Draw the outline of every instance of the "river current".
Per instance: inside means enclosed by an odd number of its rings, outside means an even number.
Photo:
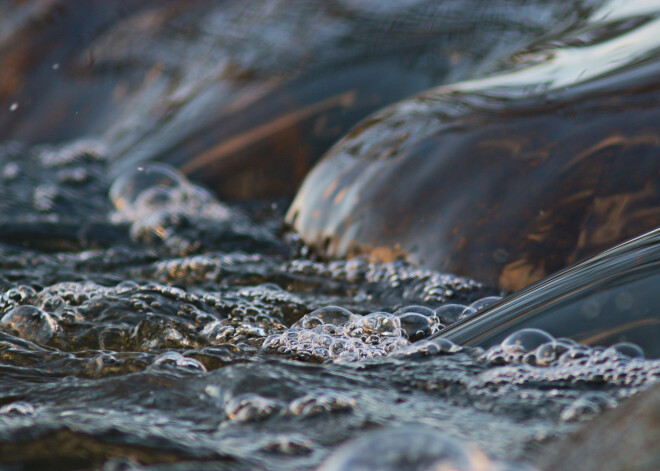
[[[275,202],[227,205],[168,166],[153,164],[109,178],[110,159],[102,142],[81,140],[58,145],[29,147],[7,142],[0,147],[0,312],[0,454],[3,469],[204,470],[347,470],[376,469],[529,470],[547,445],[652,384],[660,374],[660,361],[643,359],[643,352],[631,345],[589,348],[533,330],[522,331],[489,350],[458,346],[444,339],[424,340],[452,323],[499,299],[500,292],[477,281],[409,266],[403,262],[371,263],[365,259],[329,262],[316,259],[282,223],[284,208]]]

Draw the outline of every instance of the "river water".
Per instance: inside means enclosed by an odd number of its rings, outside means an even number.
[[[527,469],[524,461],[533,461],[544,445],[652,384],[660,373],[660,362],[642,359],[632,347],[588,349],[526,331],[488,351],[424,339],[468,313],[495,300],[499,292],[476,281],[396,263],[376,264],[363,260],[316,262],[294,235],[281,230],[282,208],[274,204],[227,206],[171,168],[156,164],[123,175],[113,182],[107,177],[108,159],[101,144],[90,140],[30,148],[8,143],[0,149],[3,243],[0,269],[1,299],[0,455],[6,469],[315,469],[326,459],[325,469],[427,469],[438,462],[456,469]]]
[[[480,281],[422,268],[404,262],[376,263],[365,258],[331,261],[317,257],[283,222],[290,198],[261,198],[230,204],[217,198],[226,188],[212,192],[168,165],[142,162],[146,154],[162,157],[168,149],[193,147],[197,137],[214,127],[196,115],[216,106],[221,95],[241,104],[242,93],[206,83],[217,73],[206,54],[215,51],[184,29],[164,50],[193,42],[199,55],[188,53],[182,67],[200,67],[209,74],[171,79],[153,73],[123,109],[114,109],[104,79],[93,83],[74,103],[85,117],[54,122],[57,113],[44,113],[16,98],[1,118],[3,137],[22,138],[0,142],[0,469],[13,470],[354,470],[531,470],[549,445],[658,381],[660,364],[631,343],[591,348],[532,329],[520,330],[489,350],[458,345],[435,335],[507,294]],[[446,77],[451,80],[484,72],[475,62],[492,71],[506,52],[542,33],[545,26],[567,27],[577,16],[541,2],[528,2],[530,10],[521,10],[509,37],[492,51],[485,40]],[[269,55],[251,58],[251,50],[235,38],[231,14],[208,19],[225,34],[238,56],[268,65]],[[352,31],[348,20],[316,39],[312,53],[332,39],[337,57],[351,50],[336,31]],[[505,9],[483,10],[496,27],[484,30],[488,41],[500,34],[511,7],[506,1]],[[72,93],[66,80],[55,79],[41,97],[45,106]],[[140,29],[119,30],[108,35],[106,60],[113,59],[114,46]],[[276,18],[273,37],[294,37],[298,29]],[[473,26],[465,25],[452,35],[451,47],[463,47]],[[375,3],[342,1],[340,6],[372,14]],[[150,89],[168,89],[171,109],[163,110]],[[436,83],[427,74],[402,92],[412,93]],[[556,56],[558,77],[569,77],[562,54]],[[180,20],[194,25],[204,13],[201,9]],[[501,78],[526,85],[524,72]],[[437,64],[425,49],[418,61]],[[80,105],[96,93],[96,108]],[[612,62],[603,60],[601,73],[608,73]],[[50,74],[59,63],[41,64]],[[396,15],[394,5],[377,11]],[[137,64],[143,51],[130,49]],[[598,2],[576,2],[586,9]],[[183,163],[175,151],[170,162]],[[104,136],[75,139],[86,134]],[[480,83],[464,82],[467,89]]]

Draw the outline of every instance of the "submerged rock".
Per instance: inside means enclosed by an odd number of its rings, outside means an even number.
[[[382,110],[354,128],[308,175],[286,217],[306,242],[325,256],[342,257],[365,253],[379,260],[404,258],[427,267],[494,282],[504,290],[517,290],[577,261],[660,224],[660,126],[660,96],[657,4],[613,1],[592,12],[588,20],[552,36],[509,58],[498,75],[433,89]]]
[[[660,384],[591,422],[575,433],[562,439],[555,445],[548,448],[539,462],[539,467],[545,471],[560,471],[574,469],[585,471],[656,471],[660,460]]]

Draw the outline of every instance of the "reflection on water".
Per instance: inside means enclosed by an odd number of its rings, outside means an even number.
[[[471,276],[495,283],[502,289],[512,292],[660,224],[657,157],[660,145],[659,81],[658,14],[651,1],[644,9],[627,2],[610,2],[566,28],[551,32],[496,65],[487,77],[436,87],[388,107],[368,117],[341,140],[307,176],[288,213],[287,220],[316,251],[324,256],[341,257],[365,254],[382,261],[401,257],[423,266]]]

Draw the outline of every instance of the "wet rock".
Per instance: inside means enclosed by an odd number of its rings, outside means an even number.
[[[538,459],[538,466],[545,471],[556,471],[572,469],[578,469],[586,471],[618,471],[623,469],[633,471],[656,471],[660,457],[660,384],[638,396],[630,399],[616,409],[605,414],[586,425],[575,433],[566,437],[547,449],[542,458]]]
[[[646,16],[648,8],[617,9],[618,2],[610,2],[597,9],[582,23],[504,61],[502,74],[432,89],[378,112],[357,126],[325,156],[306,178],[287,215],[287,220],[301,235],[303,240],[324,256],[343,257],[365,254],[376,260],[406,259],[423,266],[493,282],[505,290],[518,290],[577,261],[660,224],[660,205],[658,153],[660,149],[660,111],[658,85],[660,58],[652,31],[657,30],[660,20]]]

